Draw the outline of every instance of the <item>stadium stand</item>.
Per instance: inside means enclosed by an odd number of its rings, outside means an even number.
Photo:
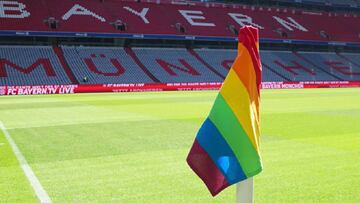
[[[261,54],[263,65],[266,67],[272,68],[285,77],[293,81],[314,81],[318,80],[323,81],[328,81],[339,80],[339,78],[336,78],[323,70],[303,60],[302,60],[291,52],[287,51],[262,51]]]
[[[360,80],[360,67],[350,61],[348,61],[334,53],[329,53],[303,52],[298,53],[304,57],[304,58],[315,66],[320,68],[324,70],[329,73],[334,74],[336,71],[336,75],[342,79],[343,80]]]
[[[360,59],[359,54],[353,53],[341,53],[338,55],[344,58],[350,62],[350,63],[354,64],[358,67],[360,67]]]
[[[55,1],[34,0],[30,1],[18,0],[14,1],[0,1],[0,34],[6,41],[13,37],[12,42],[22,44],[16,40],[35,41],[41,38],[48,46],[22,46],[0,46],[0,85],[99,84],[168,83],[222,82],[227,74],[236,54],[229,44],[237,40],[237,28],[248,24],[260,29],[260,44],[266,44],[267,48],[260,52],[263,65],[263,82],[286,81],[360,81],[360,53],[337,52],[317,48],[317,46],[341,46],[341,50],[348,46],[360,47],[360,22],[358,14],[350,12],[333,12],[261,5],[227,4],[207,2],[197,2],[158,0],[136,1],[130,0],[120,1],[116,0],[96,1],[64,0],[60,3]],[[356,7],[356,1],[348,0],[281,0],[281,2],[289,2],[321,5],[338,5]],[[203,42],[208,43],[205,49],[198,45]],[[140,43],[133,46],[132,41],[140,41]],[[174,41],[182,42],[173,46]],[[111,47],[104,44],[108,40]],[[148,40],[152,40],[153,44],[147,44]],[[83,46],[82,42],[89,43]]]
[[[252,6],[236,4],[216,4],[196,2],[192,3],[178,3],[170,1],[157,1],[143,2],[110,0],[98,1],[63,0],[60,4],[54,1],[31,0],[33,1],[16,0],[18,1],[4,1],[0,4],[3,8],[5,14],[1,16],[0,35],[17,35],[40,36],[48,35],[81,37],[82,36],[104,37],[157,38],[168,38],[179,39],[185,35],[201,37],[214,37],[232,39],[236,37],[236,28],[245,25],[251,25],[259,28],[261,40],[278,40],[289,39],[294,40],[331,41],[359,42],[360,23],[358,15],[349,13],[335,13],[320,11],[308,11],[300,9],[267,7],[263,6]]]
[[[185,82],[215,82],[222,81],[223,78],[207,68],[205,65],[200,62],[194,57],[189,54],[186,49],[175,48],[134,48],[133,50],[140,60],[154,75],[158,79],[162,82],[168,83]]]
[[[202,58],[223,75],[225,76],[230,68],[234,59],[235,59],[237,53],[236,50],[213,49],[212,49],[198,49],[194,50],[198,53],[201,58]],[[263,67],[263,81],[290,81],[290,79],[289,79],[284,76],[280,74],[275,70],[270,67],[264,66]],[[262,54],[264,52],[261,52],[261,56]]]
[[[123,48],[107,48],[73,47],[62,47],[64,54],[66,60],[79,83],[101,84],[114,83],[148,83],[153,82],[135,63],[132,59],[128,56]],[[88,78],[85,81],[84,78]]]
[[[194,82],[222,82],[228,71],[236,54],[236,50],[212,49],[157,48],[131,48],[87,47],[78,47],[62,46],[60,50],[50,47],[0,46],[1,57],[0,62],[0,85],[39,85],[62,84],[117,84],[140,83],[154,83],[158,82],[165,83]],[[272,51],[265,50],[260,52],[263,65],[263,81],[267,82],[278,81],[360,81],[360,54],[317,52],[306,52]],[[61,58],[66,61],[61,62]]]
[[[225,76],[230,68],[233,61],[237,55],[237,54],[236,50],[216,49],[195,49],[195,52],[202,58],[214,67],[219,72],[224,76]]]
[[[59,60],[51,47],[47,47],[39,46],[35,47],[15,46],[0,46],[0,85],[40,85],[63,84],[71,84],[70,80],[67,76]]]

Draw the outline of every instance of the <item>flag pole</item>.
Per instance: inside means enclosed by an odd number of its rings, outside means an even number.
[[[236,203],[253,203],[253,177],[249,178],[236,184]]]

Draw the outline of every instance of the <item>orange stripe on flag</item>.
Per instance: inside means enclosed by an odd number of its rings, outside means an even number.
[[[255,102],[256,114],[256,119],[258,123],[260,122],[259,117],[260,119],[260,112],[259,108],[260,98],[259,96],[258,89],[256,81],[257,80],[256,75],[251,57],[248,51],[244,45],[240,43],[239,42],[238,49],[238,56],[235,60],[233,64],[231,69],[233,69],[242,82],[246,88],[251,101]]]

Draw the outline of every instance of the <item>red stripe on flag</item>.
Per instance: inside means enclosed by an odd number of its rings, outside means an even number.
[[[187,158],[187,162],[188,164],[192,169],[203,181],[213,196],[214,196],[220,192],[224,189],[229,186],[229,185],[225,178],[221,172],[217,167],[210,157],[206,152],[200,145],[196,139],[191,149]]]
[[[260,57],[259,52],[256,45],[258,37],[258,31],[257,29],[252,27],[247,26],[242,28],[241,27],[239,34],[239,43],[242,43],[247,49],[252,59],[256,76],[256,81],[259,94],[260,93],[261,79],[261,70],[262,70],[260,61]]]

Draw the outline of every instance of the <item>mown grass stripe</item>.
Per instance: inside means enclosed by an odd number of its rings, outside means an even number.
[[[35,192],[36,195],[41,203],[50,203],[52,202],[49,196],[45,190],[36,176],[32,169],[23,155],[12,138],[2,121],[0,121],[0,127],[5,136],[9,143],[25,175],[26,176]]]

